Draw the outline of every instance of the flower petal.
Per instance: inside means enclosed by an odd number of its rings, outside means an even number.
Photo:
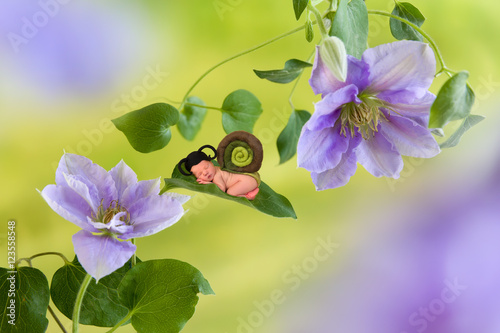
[[[428,158],[436,156],[441,151],[438,144],[428,129],[420,125],[416,122],[393,113],[385,116],[388,120],[381,123],[380,126],[380,132],[395,146],[399,153],[403,155],[424,158]]]
[[[97,229],[99,229],[99,232],[107,231],[108,233],[117,234],[122,234],[133,231],[133,225],[128,225],[123,221],[119,219],[127,216],[127,212],[120,212],[115,215],[112,218],[108,223],[97,222],[93,221],[88,217],[88,222]]]
[[[316,186],[317,191],[336,188],[346,185],[355,173],[357,168],[357,158],[354,149],[360,144],[361,137],[358,133],[357,137],[350,139],[349,146],[346,152],[342,154],[340,162],[333,168],[320,173],[312,172],[311,175],[313,182]]]
[[[118,201],[121,201],[121,198],[126,188],[135,184],[138,182],[137,176],[133,170],[122,160],[118,164],[109,171],[109,173],[114,181],[117,192],[117,197]]]
[[[348,84],[353,84],[357,86],[360,91],[363,91],[369,84],[369,65],[365,62],[354,57],[348,54],[348,72],[346,82]]]
[[[81,230],[72,237],[75,253],[86,272],[96,279],[96,281],[110,274],[124,265],[132,256],[136,250],[136,246],[130,242],[126,241],[120,241],[108,235],[94,235],[86,230]]]
[[[415,92],[417,97],[422,97],[430,86],[434,77],[436,66],[436,62],[433,52],[429,46],[425,43],[413,41],[399,41],[391,43],[380,45],[365,51],[361,59],[369,65],[370,74],[369,76],[370,84],[366,92],[373,93],[379,93],[388,90],[396,91],[401,90],[410,90]]]
[[[69,187],[56,185],[48,185],[42,190],[41,194],[50,207],[63,218],[73,223],[81,228],[95,233],[97,230],[90,225],[87,221],[87,217],[92,214],[92,210],[88,203],[78,194]]]
[[[422,97],[418,98],[415,97],[415,93],[407,90],[402,90],[395,92],[390,91],[384,92],[378,95],[379,98],[389,103],[389,105],[397,114],[411,119],[423,126],[427,128],[430,114],[430,109],[435,99],[435,95],[427,91]]]
[[[90,188],[93,183],[97,189],[99,198],[104,199],[103,204],[104,206],[108,206],[111,201],[117,199],[117,193],[113,178],[109,175],[107,171],[87,158],[79,155],[65,153],[61,159],[56,174],[56,185],[68,185],[63,173],[78,176],[78,179],[84,183]]]
[[[133,205],[136,201],[149,196],[154,195],[158,195],[160,189],[161,177],[155,179],[140,181],[126,188],[121,197],[120,204],[127,209]]]
[[[315,94],[321,94],[325,95],[336,91],[348,85],[353,84],[357,86],[362,90],[368,85],[368,65],[363,61],[348,55],[347,60],[347,77],[345,82],[338,80],[330,71],[324,62],[322,61],[319,50],[319,46],[317,46],[315,60],[309,82]]]
[[[305,127],[312,131],[320,130],[325,128],[334,126],[340,114],[341,106],[350,102],[360,102],[357,96],[359,91],[355,85],[349,85],[331,93],[326,95],[322,100],[315,104],[315,111],[303,127]]]
[[[100,204],[100,200],[96,186],[92,184],[87,185],[83,182],[81,177],[76,175],[69,175],[63,172],[63,175],[69,188],[82,197],[88,204],[91,208],[93,213],[97,213],[97,210]]]
[[[136,201],[128,210],[130,214],[134,229],[132,232],[118,236],[122,239],[127,239],[148,236],[156,233],[172,225],[180,219],[185,213],[181,203],[177,199],[164,195],[159,195],[155,196],[149,196]]]
[[[362,140],[358,147],[356,149],[356,154],[358,162],[363,165],[365,169],[373,175],[377,177],[385,176],[397,179],[399,178],[399,174],[403,167],[403,161],[401,156],[392,143],[387,140],[379,131],[375,136],[366,140]]]
[[[327,94],[343,87],[346,85],[346,82],[339,81],[330,71],[326,65],[322,60],[319,51],[320,47],[318,45],[316,48],[316,53],[310,80],[309,79],[309,83],[312,89],[315,94]]]
[[[184,204],[191,199],[191,196],[181,194],[174,192],[166,192],[161,195],[172,197],[181,203],[182,204]]]
[[[297,156],[298,166],[312,172],[322,172],[333,168],[339,163],[343,153],[348,149],[349,139],[340,134],[341,126],[341,122],[337,121],[333,127],[329,127],[319,130],[313,131],[305,127],[303,129],[298,142],[297,151]],[[337,118],[340,113],[340,109],[335,112]]]

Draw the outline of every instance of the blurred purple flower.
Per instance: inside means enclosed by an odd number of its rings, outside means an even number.
[[[406,204],[392,201],[383,211],[392,213],[381,216],[374,224],[376,230],[367,230],[367,224],[363,223],[362,233],[368,235],[358,253],[350,254],[347,263],[337,272],[304,288],[299,295],[294,295],[295,301],[278,321],[282,327],[274,332],[298,333],[303,332],[321,333],[331,332],[374,333],[496,333],[500,331],[500,260],[498,254],[500,250],[500,183],[500,160],[492,175],[485,177],[485,182],[474,185],[460,178],[455,187],[433,192],[427,190],[425,210],[413,200]],[[383,231],[381,226],[389,221]]]
[[[135,252],[137,246],[124,240],[147,236],[158,232],[176,223],[185,213],[182,204],[189,200],[189,197],[171,193],[159,195],[161,178],[137,182],[137,177],[133,170],[121,161],[113,168],[109,172],[85,157],[72,154],[64,154],[60,161],[56,174],[56,185],[48,185],[40,193],[52,209],[65,219],[83,228],[72,237],[76,255],[85,270],[97,280],[111,273],[125,264]]]
[[[318,46],[310,84],[316,94],[322,93],[322,100],[315,105],[315,112],[303,128],[297,147],[298,165],[310,171],[317,191],[345,185],[356,170],[358,162],[362,164],[368,172],[377,177],[385,176],[398,179],[403,166],[402,155],[425,158],[433,157],[440,152],[439,146],[427,127],[430,109],[435,97],[428,89],[432,82],[435,71],[435,59],[432,51],[427,44],[413,41],[400,41],[382,45],[364,51],[361,61],[348,55],[347,74],[345,82],[339,81],[322,60]]]
[[[59,0],[43,0],[37,1],[21,0],[0,2],[0,33],[3,37],[0,42],[3,63],[11,75],[42,92],[43,96],[48,95],[58,98],[78,97],[86,100],[90,97],[101,97],[114,92],[122,85],[123,80],[137,74],[135,68],[143,66],[145,50],[149,50],[149,40],[143,36],[150,36],[141,5],[123,4],[119,10],[102,3],[94,1],[84,2],[74,2]]]

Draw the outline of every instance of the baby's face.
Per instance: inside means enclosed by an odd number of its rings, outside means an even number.
[[[207,161],[204,160],[199,163],[191,168],[191,171],[195,176],[198,179],[210,182],[213,180],[215,173],[215,167],[211,162]]]

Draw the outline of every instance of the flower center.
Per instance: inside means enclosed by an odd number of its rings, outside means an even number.
[[[117,214],[121,212],[126,212],[126,214],[120,217],[119,220],[124,222],[126,225],[130,225],[130,214],[125,207],[121,206],[118,202],[118,200],[112,200],[108,208],[104,209],[103,204],[103,198],[99,207],[98,206],[97,214],[92,213],[92,217],[94,221],[101,222],[105,224],[109,223],[113,218]]]
[[[388,120],[379,108],[383,107],[389,109],[387,105],[376,97],[370,96],[364,96],[360,95],[359,97],[362,102],[359,105],[353,102],[347,103],[343,105],[340,117],[341,121],[341,132],[346,138],[348,129],[350,131],[351,137],[355,137],[355,127],[365,140],[373,137],[378,130],[378,124],[381,119]]]

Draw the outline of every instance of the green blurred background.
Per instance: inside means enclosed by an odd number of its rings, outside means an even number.
[[[51,210],[36,190],[54,182],[55,166],[64,151],[84,155],[108,170],[122,159],[143,179],[169,176],[176,163],[188,153],[204,144],[216,145],[224,135],[218,111],[209,110],[201,131],[192,143],[183,139],[175,127],[168,147],[150,154],[142,154],[133,150],[122,133],[113,128],[109,120],[129,111],[157,102],[180,101],[191,84],[209,67],[234,54],[299,26],[303,21],[296,22],[291,0],[108,1],[104,3],[76,0],[61,6],[50,21],[15,51],[6,36],[10,32],[20,32],[23,20],[41,9],[40,4],[5,3],[1,5],[0,84],[0,192],[0,248],[5,249],[7,220],[16,220],[18,259],[47,251],[59,251],[71,259],[74,255],[71,236],[79,230]],[[468,70],[477,99],[473,113],[487,116],[486,120],[466,134],[458,147],[444,151],[432,160],[407,159],[400,180],[371,177],[361,166],[348,185],[339,189],[316,192],[307,171],[297,168],[295,159],[280,166],[275,142],[291,111],[288,100],[292,85],[279,85],[258,79],[251,69],[277,69],[289,58],[307,59],[313,49],[301,32],[226,64],[205,78],[193,93],[209,105],[220,106],[226,95],[237,89],[248,89],[261,100],[264,112],[253,131],[264,143],[265,157],[261,174],[268,184],[291,201],[299,219],[275,219],[234,203],[197,194],[186,206],[191,210],[180,222],[158,234],[137,241],[140,259],[173,258],[188,262],[199,269],[210,282],[217,296],[201,296],[195,313],[182,332],[247,332],[239,326],[258,310],[257,303],[270,298],[272,291],[283,290],[283,301],[254,324],[251,332],[277,332],[274,315],[300,299],[297,295],[323,276],[339,271],[371,231],[384,227],[378,218],[402,202],[425,206],[427,192],[443,191],[451,184],[478,179],[492,168],[492,152],[498,154],[497,107],[499,102],[500,44],[498,40],[500,3],[492,0],[469,2],[420,0],[411,2],[428,18],[423,27],[437,42],[448,66],[455,70]],[[309,267],[310,272],[296,280],[298,289],[291,290],[290,269],[311,260],[319,240],[330,239],[340,245],[327,259]],[[306,71],[293,98],[295,108],[313,111],[313,103],[320,99],[312,93],[307,81],[310,71]],[[393,41],[386,18],[370,16],[370,46]],[[41,257],[32,262],[50,278],[63,262],[58,257]],[[367,1],[368,8],[392,11],[392,0]],[[107,329],[82,327],[80,332],[103,332]],[[444,79],[438,78],[432,92],[437,92]],[[58,328],[51,319],[48,332],[57,332]],[[5,268],[7,256],[1,255],[0,265]],[[119,332],[134,332],[130,324]],[[404,226],[405,220],[385,222]],[[63,323],[69,328],[71,322],[61,315]]]

